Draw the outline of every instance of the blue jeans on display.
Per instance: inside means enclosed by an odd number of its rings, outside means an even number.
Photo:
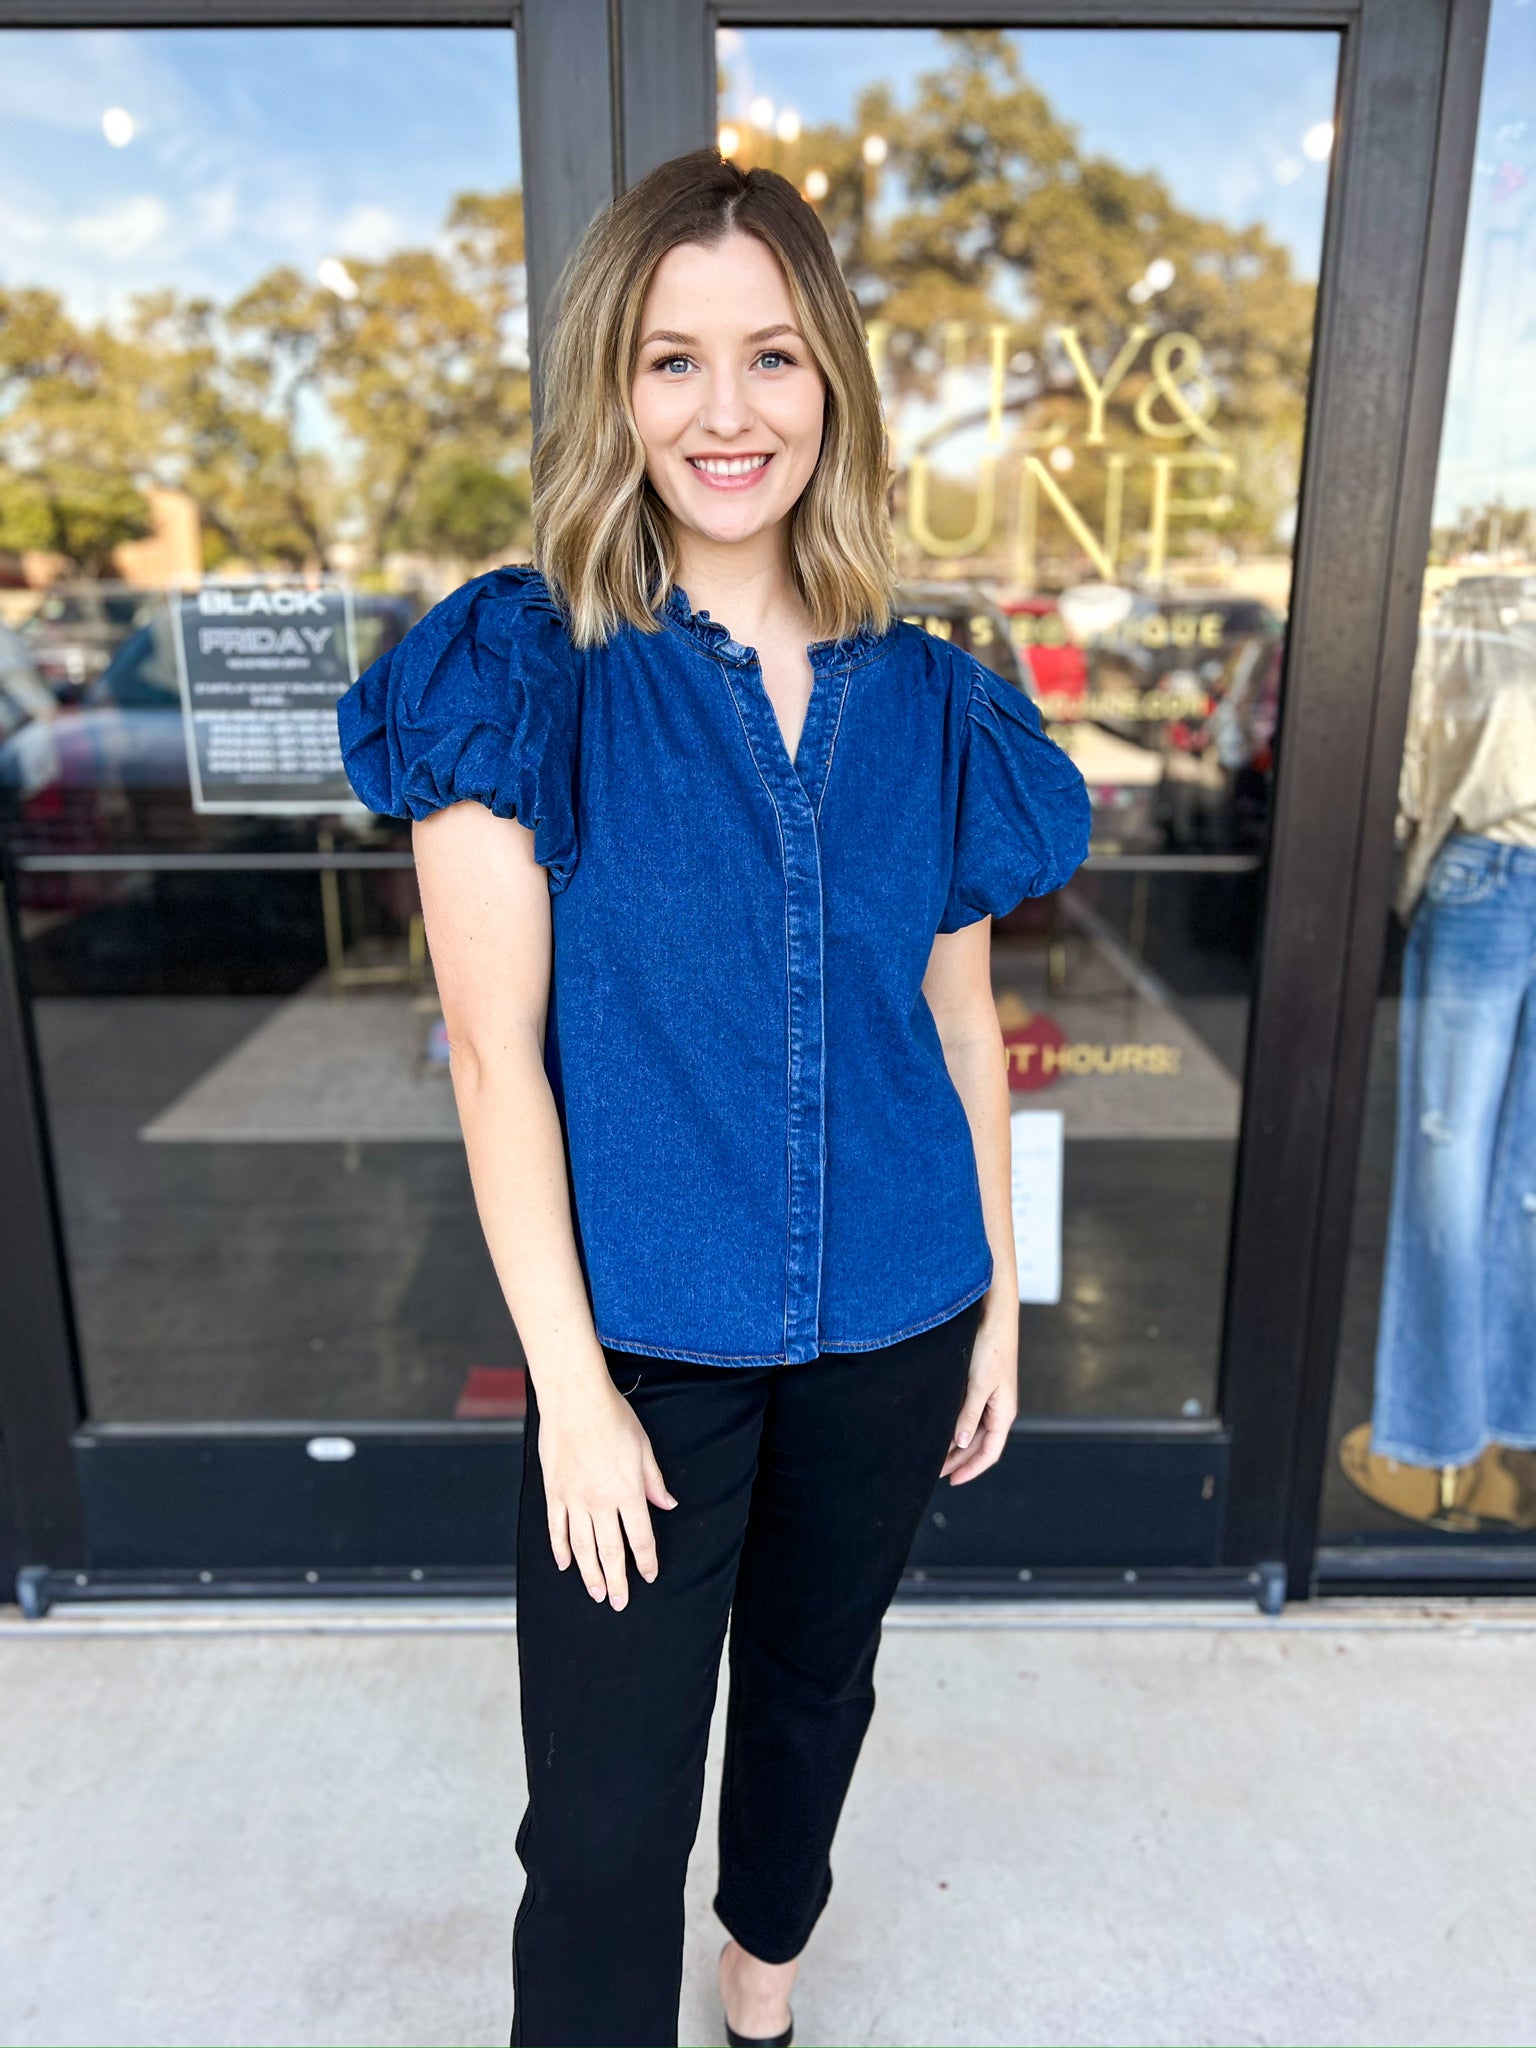
[[[1452,834],[1438,855],[1410,928],[1403,969],[1393,1194],[1377,1346],[1372,1449],[1408,1463],[1434,1466],[1471,1463],[1489,1443],[1536,1447],[1536,852],[1467,834]]]

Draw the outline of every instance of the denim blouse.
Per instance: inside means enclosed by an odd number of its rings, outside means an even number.
[[[375,812],[415,819],[467,798],[526,825],[549,881],[554,949],[544,1060],[565,1139],[577,1244],[599,1342],[621,1350],[748,1368],[880,1347],[944,1321],[988,1290],[993,1272],[971,1130],[921,987],[934,938],[1062,886],[1087,853],[1090,805],[1081,774],[1044,732],[1032,700],[956,646],[904,622],[811,645],[812,695],[792,762],[754,654],[674,585],[658,607],[658,632],[623,626],[599,648],[575,648],[556,599],[535,569],[509,566],[474,579],[438,604],[352,685],[337,706],[343,755],[355,794]]]

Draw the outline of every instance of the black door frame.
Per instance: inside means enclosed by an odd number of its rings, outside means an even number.
[[[1024,1425],[986,1487],[944,1491],[913,1551],[907,1592],[1255,1592],[1267,1606],[1312,1590],[1315,1521],[1370,1030],[1390,886],[1390,797],[1401,740],[1468,191],[1488,0],[1054,0],[733,0],[268,0],[0,0],[0,26],[503,24],[516,27],[535,388],[539,332],[562,263],[594,209],[660,159],[713,139],[716,25],[932,25],[1328,28],[1342,36],[1339,108],[1304,459],[1271,864],[1250,1042],[1231,1241],[1218,1423]],[[91,1424],[86,1414],[14,915],[14,874],[0,869],[7,921],[0,942],[0,1421],[0,1531],[21,1563],[24,1603],[160,1591],[432,1589],[507,1585],[521,1428],[516,1425],[346,1425],[362,1456],[327,1465],[308,1455],[314,1425],[162,1428]],[[605,147],[594,147],[593,102],[611,108]]]

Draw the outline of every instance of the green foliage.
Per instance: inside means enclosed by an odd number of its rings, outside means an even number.
[[[1432,546],[1433,558],[1441,562],[1479,554],[1495,559],[1503,552],[1524,555],[1536,544],[1536,508],[1494,502],[1464,509],[1452,526],[1435,529]]]
[[[259,567],[325,566],[343,537],[365,569],[399,545],[474,557],[528,535],[526,485],[517,478],[532,433],[528,364],[514,332],[523,303],[521,193],[459,195],[439,245],[345,266],[353,291],[347,298],[280,267],[225,307],[159,290],[138,296],[120,331],[77,325],[51,292],[0,292],[0,546],[48,546],[88,573],[106,572],[113,546],[150,530],[144,488],[153,483],[188,491],[201,513],[206,567],[237,559]],[[463,507],[450,504],[452,474],[469,494]]]
[[[119,543],[144,537],[152,528],[149,506],[140,492],[123,477],[76,465],[52,464],[42,476],[0,472],[0,548],[11,550],[37,549],[66,556],[88,575],[110,574],[112,552]]]
[[[0,291],[0,547],[43,549],[64,554],[90,574],[104,570],[117,543],[142,536],[151,527],[149,508],[136,482],[150,447],[145,425],[129,397],[138,363],[134,346],[100,327],[79,330],[69,319],[56,296],[39,290]]]
[[[529,548],[532,536],[530,479],[526,468],[509,474],[492,468],[471,455],[451,451],[432,461],[416,485],[411,513],[403,523],[403,544],[431,555],[475,561],[516,547]]]

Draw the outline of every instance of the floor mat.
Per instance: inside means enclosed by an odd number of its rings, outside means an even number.
[[[1063,985],[1051,990],[1043,952],[1000,935],[994,942],[994,991],[1018,1082],[1013,1107],[1061,1110],[1067,1139],[1235,1139],[1240,1117],[1240,1085],[1179,1013],[1169,992],[1125,961],[1108,935],[1079,935],[1068,950]],[[426,1060],[432,1004],[401,989],[367,990],[333,997],[322,974],[274,1012],[140,1130],[145,1141],[169,1143],[461,1142],[447,1066]]]

